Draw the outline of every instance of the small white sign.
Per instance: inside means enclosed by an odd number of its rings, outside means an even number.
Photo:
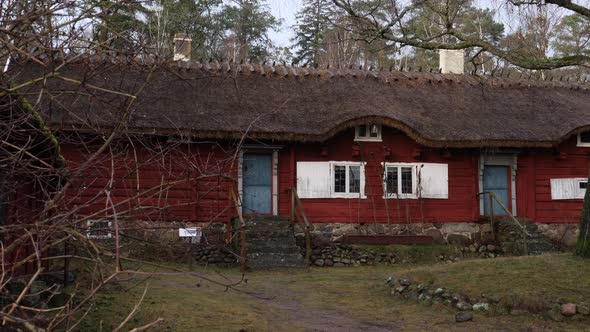
[[[199,237],[199,239],[202,235],[202,228],[200,227],[192,227],[188,228],[179,228],[179,237]]]

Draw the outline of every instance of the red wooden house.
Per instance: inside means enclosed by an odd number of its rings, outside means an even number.
[[[375,71],[364,68],[316,68],[266,64],[177,62],[167,65],[90,56],[69,65],[60,74],[83,83],[75,84],[51,77],[43,87],[52,97],[40,107],[54,130],[62,134],[62,150],[79,185],[71,191],[71,204],[79,207],[79,214],[106,219],[115,212],[137,220],[194,223],[216,221],[227,222],[234,213],[228,200],[228,188],[235,187],[242,197],[242,212],[288,217],[293,210],[289,189],[295,187],[307,217],[324,232],[355,232],[349,225],[415,224],[420,232],[436,228],[444,234],[478,232],[478,223],[491,209],[481,192],[493,192],[514,216],[540,223],[577,223],[587,182],[590,154],[590,95],[587,84],[556,81],[417,72]],[[90,165],[84,162],[114,130],[116,142]],[[27,77],[41,74],[49,69],[31,65],[17,68]],[[494,203],[494,214],[505,214],[498,203]]]

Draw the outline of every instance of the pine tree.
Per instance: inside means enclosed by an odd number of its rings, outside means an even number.
[[[324,45],[326,32],[329,28],[330,18],[333,12],[332,7],[332,2],[327,0],[304,0],[302,9],[296,14],[297,24],[293,27],[295,30],[295,37],[290,41],[294,42],[294,47],[298,48],[295,57],[295,62],[312,63],[319,63],[320,59],[321,53],[325,51]]]

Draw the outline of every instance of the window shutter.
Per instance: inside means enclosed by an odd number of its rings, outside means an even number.
[[[297,193],[300,198],[331,198],[331,187],[330,166],[330,162],[297,162]]]
[[[418,192],[419,195],[424,198],[448,199],[448,164],[430,163],[419,163],[417,166],[417,171],[420,176]]]
[[[585,189],[580,188],[580,182],[585,182],[588,180],[585,178],[564,178],[560,179],[550,179],[551,189],[551,196],[552,200],[575,199],[584,199]]]

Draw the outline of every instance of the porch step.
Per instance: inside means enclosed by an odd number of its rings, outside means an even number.
[[[522,223],[529,235],[526,239],[526,244],[523,236],[522,229],[511,220],[507,219],[499,219],[496,223],[498,241],[503,249],[513,254],[523,255],[525,252],[525,247],[528,251],[528,255],[539,255],[558,252],[558,250],[538,229],[537,225],[529,222],[524,222]]]
[[[299,247],[296,243],[293,228],[288,217],[281,216],[277,217],[264,216],[246,217],[246,258],[247,266],[251,269],[264,269],[282,267],[306,267],[305,263]]]

